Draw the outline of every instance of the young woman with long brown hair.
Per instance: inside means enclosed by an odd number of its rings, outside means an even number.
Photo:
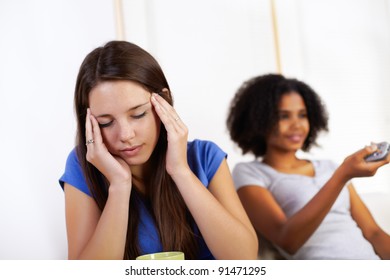
[[[66,217],[69,259],[133,259],[143,254],[165,251],[184,251],[186,259],[253,259],[257,257],[257,237],[235,191],[233,183],[226,160],[226,154],[213,142],[197,140],[188,142],[188,129],[175,111],[169,85],[157,61],[146,51],[134,44],[123,41],[112,41],[88,54],[81,65],[77,79],[74,100],[77,119],[77,133],[76,146],[69,155],[64,175],[59,179],[65,193]]]

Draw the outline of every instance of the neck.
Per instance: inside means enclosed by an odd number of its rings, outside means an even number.
[[[146,177],[145,172],[143,166],[132,166],[131,169],[132,176],[132,180],[134,184],[136,187],[137,191],[143,194],[145,194],[146,189],[145,184],[145,180],[144,178]]]
[[[292,151],[290,152],[267,152],[263,159],[263,162],[280,172],[290,174],[297,174],[314,177],[315,173],[314,167],[309,161],[296,158],[296,151]]]
[[[296,156],[296,152],[284,152],[268,151],[264,156],[262,161],[273,168],[282,170],[294,168],[300,161]]]

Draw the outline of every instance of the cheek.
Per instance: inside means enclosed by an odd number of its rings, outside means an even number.
[[[277,140],[279,135],[280,135],[280,127],[278,126],[274,128],[273,128],[271,132],[270,132],[266,138],[267,143],[271,143],[276,141]]]
[[[103,142],[106,146],[111,153],[111,148],[113,147],[113,143],[115,143],[115,134],[113,130],[101,130],[101,134],[102,136]]]
[[[272,134],[273,135],[276,137],[279,136],[284,133],[284,132],[289,130],[289,125],[285,123],[281,122],[279,122],[279,124],[273,129]]]
[[[304,125],[308,132],[310,129],[310,125],[309,120],[306,120],[305,124],[304,122]]]

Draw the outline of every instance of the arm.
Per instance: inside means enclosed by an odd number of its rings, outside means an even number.
[[[270,192],[266,189],[260,186],[256,186],[252,185],[243,187],[238,190],[238,194],[255,229],[267,239],[290,254],[294,254],[307,240],[318,227],[332,206],[342,188],[339,185],[332,182],[328,182],[315,197],[311,200],[300,210],[295,214],[289,218],[285,214]]]
[[[307,240],[319,226],[331,208],[347,181],[354,177],[369,176],[374,175],[377,169],[388,162],[385,161],[373,163],[368,163],[364,161],[364,157],[373,151],[371,147],[367,147],[346,158],[342,165],[338,168],[330,179],[312,199],[301,209],[291,217],[287,218],[283,211],[275,200],[270,192],[264,188],[257,186],[245,186],[238,191],[241,200],[256,230],[263,235],[269,240],[289,253],[294,254]]]
[[[68,259],[123,259],[126,239],[128,216],[128,200],[125,195],[122,195],[110,187],[109,192],[109,196],[103,212],[100,211],[95,201],[91,198],[71,185],[65,184],[65,200],[68,249]]]
[[[352,184],[348,186],[350,195],[351,209],[351,214],[353,218],[361,229],[365,238],[372,244],[377,254],[383,259],[390,259],[390,236],[380,228],[376,222],[368,209],[357,193]]]
[[[152,103],[156,111],[167,130],[168,138],[167,164],[166,169],[176,184],[203,237],[210,250],[217,259],[256,259],[258,247],[257,238],[255,232],[248,219],[236,193],[226,160],[222,162],[210,183],[208,191],[191,170],[187,161],[187,143],[188,129],[178,117],[173,108],[164,100],[159,96],[153,94]]]
[[[118,158],[114,158],[108,151],[103,142],[98,123],[88,109],[86,121],[86,133],[87,139],[94,139],[94,142],[88,145],[86,159],[90,162],[102,172],[110,183],[107,201],[102,213],[93,199],[69,184],[65,184],[65,196],[66,218],[68,242],[68,257],[71,259],[123,259],[126,240],[128,220],[129,202],[131,187],[131,174],[130,169],[124,161]]]
[[[194,218],[210,250],[217,259],[257,259],[258,242],[256,234],[243,208],[235,191],[228,166],[225,159],[212,179],[208,191],[190,170],[185,174],[175,177],[175,181],[183,197],[186,204]]]

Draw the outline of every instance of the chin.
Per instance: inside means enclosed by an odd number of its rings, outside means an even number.
[[[136,166],[145,164],[149,159],[149,157],[139,156],[135,157],[132,157],[124,159],[126,163],[130,166]]]
[[[303,146],[302,144],[298,144],[300,145],[295,145],[293,148],[296,150],[301,150]]]
[[[142,165],[146,162],[145,161],[133,159],[127,159],[125,160],[128,165],[131,166],[135,166]]]
[[[287,145],[286,148],[289,150],[295,151],[295,152],[302,149],[303,145],[301,144],[297,144],[293,145],[295,144],[289,144],[291,145]]]

